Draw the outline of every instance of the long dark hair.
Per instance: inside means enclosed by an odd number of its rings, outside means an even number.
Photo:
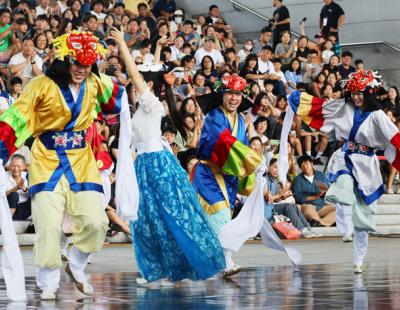
[[[71,64],[68,58],[67,57],[64,61],[58,60],[60,59],[55,59],[48,68],[45,73],[45,75],[51,79],[62,89],[68,89],[70,83],[72,78],[69,69]],[[92,64],[91,72],[99,76],[99,73],[98,68],[96,64]]]

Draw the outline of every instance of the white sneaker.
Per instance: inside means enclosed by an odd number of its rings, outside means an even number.
[[[313,238],[317,237],[317,234],[310,229],[309,228],[305,228],[302,230],[302,234],[303,238],[309,239],[307,238]]]
[[[160,286],[163,287],[174,287],[175,285],[176,284],[168,279],[161,279],[160,282]]]
[[[89,296],[93,295],[94,291],[94,290],[91,284],[88,283],[90,282],[83,282],[82,285],[82,290],[79,290],[84,294]]]
[[[149,283],[150,282],[145,279],[141,277],[140,278],[136,278],[136,283],[139,285],[144,285]]]
[[[343,235],[342,240],[345,244],[346,243],[353,242],[353,238],[352,235]]]
[[[392,188],[388,188],[386,192],[388,194],[394,194],[394,192]]]
[[[364,270],[364,266],[362,265],[354,265],[354,273],[357,274],[362,274]]]
[[[52,290],[43,290],[40,296],[41,298],[41,300],[55,300],[56,298],[56,292]]]

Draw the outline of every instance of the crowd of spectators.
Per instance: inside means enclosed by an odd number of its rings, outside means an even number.
[[[96,35],[108,50],[106,59],[98,62],[99,71],[111,76],[126,87],[133,114],[138,100],[125,71],[125,65],[119,57],[117,44],[108,36],[113,26],[122,29],[132,54],[132,59],[137,65],[148,66],[161,63],[167,71],[175,70],[173,89],[180,123],[172,122],[168,115],[168,105],[164,104],[167,116],[162,125],[163,134],[184,168],[190,173],[196,162],[196,148],[203,124],[204,115],[198,103],[199,97],[214,93],[214,84],[225,75],[237,73],[248,81],[250,91],[246,101],[249,106],[243,111],[252,147],[265,157],[268,167],[271,159],[276,158],[284,115],[288,105],[287,96],[296,90],[304,90],[315,96],[326,100],[343,98],[344,94],[341,83],[350,73],[365,67],[362,58],[356,59],[350,51],[340,49],[339,32],[345,21],[345,14],[338,4],[330,0],[325,0],[320,15],[320,32],[311,38],[304,32],[306,17],[300,23],[300,37],[295,36],[290,31],[293,18],[282,0],[272,0],[275,8],[271,22],[252,37],[237,43],[231,25],[221,15],[217,5],[210,5],[207,15],[201,15],[194,19],[188,18],[185,11],[177,6],[174,0],[121,1],[115,0],[2,0],[0,6],[0,114],[12,105],[30,79],[43,73],[54,58],[52,39],[74,29],[90,31]],[[313,225],[331,226],[333,207],[325,204],[323,197],[329,185],[320,173],[314,173],[313,165],[322,165],[326,163],[326,158],[339,146],[333,134],[326,134],[313,130],[303,123],[300,130],[294,125],[289,137],[289,160],[290,164],[289,177],[293,185],[292,189],[284,188],[272,194],[266,193],[266,201],[270,203],[293,195],[294,203],[300,205],[306,219]],[[22,172],[29,170],[29,139],[9,164],[10,184],[9,201],[12,206],[29,203],[25,194],[28,183]],[[388,116],[400,128],[400,97],[397,87],[391,86],[387,89],[382,87],[378,98]],[[116,161],[118,150],[118,117],[108,117],[99,127],[112,157]],[[387,192],[392,193],[397,171],[390,167],[387,180]],[[19,212],[15,212],[14,219],[20,219]],[[301,159],[296,167],[296,156]]]

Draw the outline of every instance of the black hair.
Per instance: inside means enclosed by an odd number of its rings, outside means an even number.
[[[115,40],[111,38],[109,38],[105,40],[105,43],[108,45],[106,46],[111,45],[112,45],[116,46],[117,44]]]
[[[218,8],[218,6],[214,4],[209,6],[209,11],[210,11],[215,8]]]
[[[271,27],[267,26],[263,28],[262,28],[260,32],[261,34],[266,33],[272,33],[272,31]]]
[[[253,141],[258,140],[262,145],[262,141],[260,137],[259,136],[255,136],[253,137],[249,140],[249,144],[251,144]]]
[[[35,21],[42,20],[47,22],[48,24],[49,20],[49,19],[47,15],[45,14],[40,14],[42,15],[38,15],[35,20]]]
[[[182,25],[184,26],[185,25],[189,25],[193,27],[194,25],[193,21],[189,20],[185,20]]]
[[[120,6],[124,8],[125,10],[125,4],[122,2],[117,2],[114,6],[114,8],[120,7]]]
[[[250,61],[252,60],[256,60],[257,62],[257,63],[254,69],[257,70],[258,68],[258,58],[256,54],[252,54],[252,53],[248,55],[247,56],[245,60],[244,67],[245,68],[247,68],[249,64]]]
[[[69,70],[71,63],[68,58],[65,58],[64,61],[58,60],[60,59],[55,59],[47,69],[45,73],[45,75],[56,83],[60,88],[61,89],[68,89],[69,85],[70,82],[72,78]],[[99,73],[98,69],[97,64],[93,64],[91,70],[91,72],[97,75],[98,76],[100,76]]]
[[[254,123],[253,122],[255,128],[257,128],[258,124],[262,122],[266,122],[267,124],[267,128],[268,126],[268,118],[267,118],[263,116],[259,116]]]
[[[268,166],[271,166],[277,162],[279,160],[276,158],[271,158],[271,160],[269,162]]]
[[[205,59],[209,59],[210,60],[212,64],[211,71],[214,71],[215,69],[215,65],[214,61],[212,57],[208,55],[206,55],[202,58],[201,63],[201,68],[204,72],[204,65]]]
[[[90,19],[94,18],[96,21],[98,20],[96,16],[92,14],[88,13],[90,14],[86,14],[82,19],[82,23],[86,23],[90,21]]]
[[[28,25],[28,22],[26,18],[22,17],[20,18],[19,18],[15,21],[18,25],[22,25],[24,24]]]
[[[139,48],[147,48],[150,44],[151,46],[151,40],[146,38],[147,39],[143,39],[140,44]]]
[[[165,132],[170,132],[176,135],[177,133],[177,131],[175,127],[168,125],[167,125],[163,127],[162,130],[162,134],[167,133]]]
[[[181,60],[181,66],[184,66],[185,63],[189,62],[195,58],[191,55],[188,55],[184,56]]]
[[[355,60],[355,65],[362,64],[364,63],[362,59],[359,59]]]
[[[140,9],[142,7],[148,8],[147,4],[143,2],[141,2],[137,5],[137,9]]]
[[[21,78],[17,76],[15,76],[10,79],[10,84],[11,86],[17,84],[22,84],[22,82],[23,82]]]
[[[264,51],[264,50],[268,50],[272,53],[273,53],[273,49],[270,45],[266,44],[268,45],[264,45],[261,50]]]
[[[298,61],[296,62],[300,65],[299,66],[295,72],[297,75],[301,74],[301,62],[298,60],[300,59],[294,58],[290,61],[289,67],[289,71],[294,72],[291,70],[293,70],[292,66],[295,61]]]
[[[311,163],[313,163],[313,160],[311,156],[307,155],[301,155],[303,156],[299,156],[297,160],[297,164],[300,168],[302,164],[307,161]]]
[[[1,16],[5,13],[9,13],[11,17],[12,13],[9,9],[5,8],[1,8],[3,9],[0,9],[0,16]]]
[[[35,34],[37,35],[32,39],[34,43],[34,46],[37,47],[37,42],[39,37],[42,35],[46,38],[46,44],[45,48],[48,48],[49,44],[47,37],[44,33],[37,33],[39,34]]]
[[[342,58],[345,57],[353,57],[353,54],[349,51],[343,51],[342,54],[341,58],[342,56]]]

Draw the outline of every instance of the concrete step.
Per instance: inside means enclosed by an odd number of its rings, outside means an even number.
[[[400,215],[400,204],[379,204],[376,209],[376,214],[379,215]],[[400,225],[400,222],[399,223]]]
[[[373,234],[382,235],[400,234],[400,225],[383,225],[379,226],[378,224],[377,229],[377,231]],[[316,232],[323,235],[325,237],[333,237],[342,236],[337,228],[337,227],[315,227],[311,228]]]
[[[399,209],[400,207],[400,194],[383,194],[378,201],[378,205],[385,204],[395,204],[399,205]]]
[[[391,215],[383,214],[377,214],[375,218],[376,218],[376,222],[377,226],[388,225],[390,225],[399,226],[399,230],[400,228],[400,213],[398,214],[389,214]]]

